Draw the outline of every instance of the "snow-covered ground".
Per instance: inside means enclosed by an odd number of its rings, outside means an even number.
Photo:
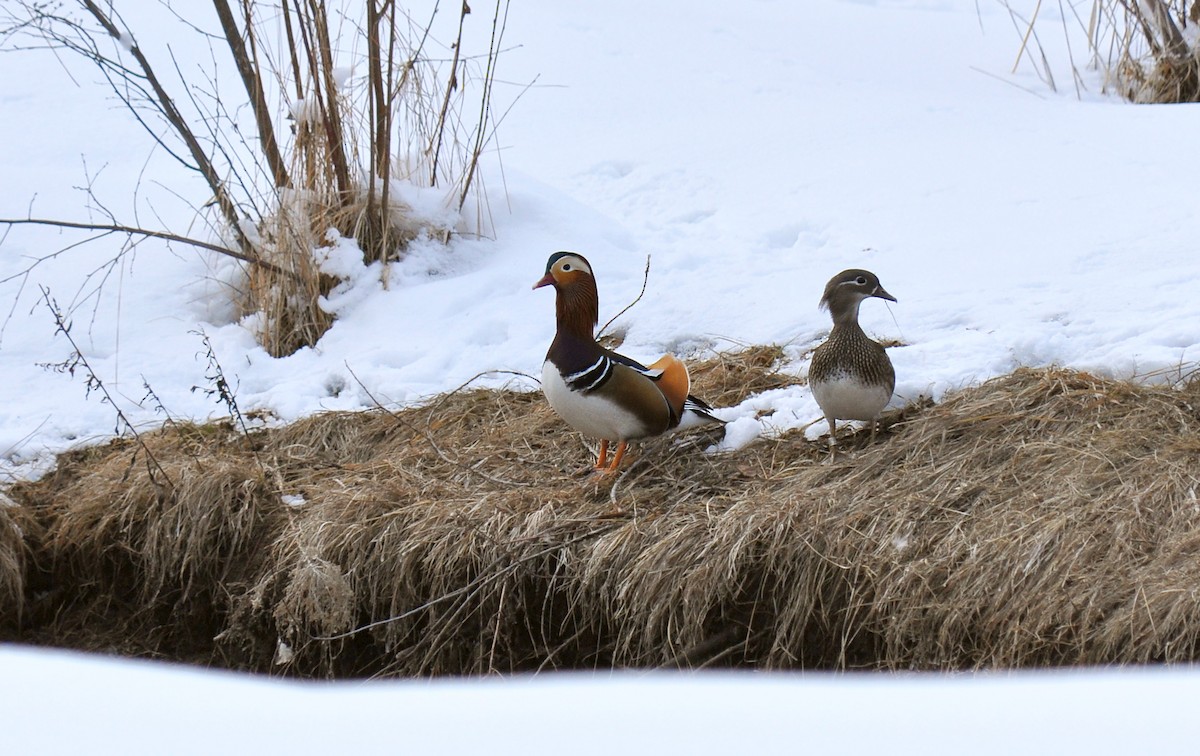
[[[31,262],[81,238],[47,229],[11,229],[0,246],[0,476],[37,475],[59,450],[113,433],[115,413],[76,377],[45,370],[70,352],[40,299],[39,284],[73,312],[73,336],[125,412],[139,426],[161,422],[144,383],[176,418],[225,414],[197,387],[206,383],[200,331],[209,335],[242,409],[266,409],[284,422],[323,409],[357,409],[371,404],[365,390],[388,402],[411,402],[494,370],[536,375],[554,330],[552,294],[530,289],[552,251],[571,248],[589,257],[599,278],[602,322],[638,295],[646,256],[653,258],[647,296],[617,322],[630,356],[653,359],[666,350],[690,359],[748,344],[782,343],[797,374],[830,325],[816,302],[828,277],[849,266],[873,269],[899,303],[866,302],[861,315],[867,332],[902,343],[890,351],[898,376],[896,404],[973,384],[1023,365],[1059,364],[1124,377],[1179,373],[1200,357],[1200,258],[1194,248],[1197,106],[1133,106],[1099,95],[1095,72],[1082,72],[1087,91],[1075,93],[1057,3],[1042,7],[1042,41],[1061,88],[1055,93],[1026,66],[1012,71],[1020,40],[1004,7],[990,0],[836,0],[660,3],[608,0],[603,3],[515,3],[510,13],[497,97],[509,103],[536,77],[504,121],[486,171],[493,224],[491,239],[457,239],[447,251],[427,244],[393,268],[387,289],[362,271],[329,299],[338,321],[316,348],[272,360],[217,298],[219,273],[188,248],[147,241],[100,284],[98,270],[120,247],[114,238],[71,250],[22,274]],[[988,752],[1182,750],[1184,713],[1175,711],[1200,685],[1194,673],[932,680],[730,677],[301,687],[0,648],[0,740],[77,751],[102,742],[148,752],[163,741],[211,752],[248,732],[271,750],[317,750],[318,744],[446,744],[445,752],[571,743],[571,751],[630,744],[632,750],[740,751],[836,744],[843,750]],[[0,56],[0,215],[95,219],[78,187],[88,185],[121,218],[199,235],[192,208],[209,200],[198,178],[166,160],[85,67],[63,68],[47,53]],[[820,415],[807,389],[796,386],[724,410],[734,443],[812,422]],[[146,4],[144,40],[185,52],[192,36]],[[483,34],[492,9],[479,6],[470,21]],[[514,379],[499,371],[479,380],[496,386]]]
[[[577,674],[480,681],[446,680],[302,684],[195,670],[144,661],[134,662],[0,647],[0,752],[11,754],[199,754],[236,753],[323,754],[386,753],[437,754],[830,754],[1159,754],[1192,752],[1195,746],[1194,703],[1200,692],[1200,677],[1192,672],[1158,671],[961,676],[940,679],[918,676],[720,673],[702,676],[659,673]]]
[[[503,122],[487,170],[494,238],[457,240],[448,251],[428,244],[394,267],[385,290],[374,273],[360,275],[329,298],[339,320],[316,348],[274,360],[256,346],[246,322],[232,322],[212,272],[187,248],[147,242],[102,284],[83,277],[115,254],[117,239],[72,250],[13,279],[30,261],[80,238],[46,229],[13,228],[0,248],[1,379],[11,399],[0,406],[0,465],[30,475],[57,449],[112,433],[115,413],[75,379],[42,368],[69,353],[37,291],[44,284],[64,307],[75,302],[74,331],[94,369],[137,425],[162,421],[143,385],[147,382],[173,416],[203,417],[226,409],[191,387],[207,383],[199,329],[210,336],[243,410],[266,408],[285,421],[322,409],[355,409],[371,404],[352,373],[376,396],[395,403],[420,399],[490,370],[537,374],[554,328],[552,294],[530,290],[551,251],[570,248],[588,256],[598,274],[603,322],[638,295],[647,254],[653,259],[647,296],[614,325],[626,332],[625,352],[652,360],[668,349],[691,359],[746,344],[784,343],[797,373],[830,324],[816,303],[827,279],[847,266],[873,269],[899,303],[867,302],[861,315],[868,332],[903,343],[891,353],[899,376],[895,404],[973,384],[1023,365],[1061,364],[1126,377],[1177,368],[1200,357],[1200,303],[1192,289],[1200,266],[1191,229],[1197,156],[1185,147],[1200,125],[1197,107],[1134,107],[1090,92],[1052,91],[1028,69],[1009,74],[1020,40],[1000,4],[968,2],[644,3],[616,0],[590,8],[562,2],[512,8],[505,39],[517,45],[500,59],[498,103],[509,103],[534,79]],[[117,216],[203,235],[191,210],[208,199],[199,179],[151,150],[146,137],[85,67],[72,67],[77,87],[48,54],[5,54],[0,83],[6,117],[0,127],[0,215],[89,219],[79,187],[89,182]],[[767,431],[804,425],[820,416],[808,390],[794,387],[725,410],[734,442],[745,443],[765,428],[749,416],[770,408]],[[1052,17],[1043,17],[1047,56],[1065,69],[1070,61]],[[167,19],[155,21],[185,41],[190,37]],[[491,15],[478,11],[475,30],[485,32]],[[513,376],[499,372],[480,381],[500,384]]]

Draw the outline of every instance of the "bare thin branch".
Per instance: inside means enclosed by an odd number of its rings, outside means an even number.
[[[275,137],[274,126],[267,106],[266,99],[258,73],[259,67],[252,61],[227,1],[223,0],[214,0],[214,5],[237,68],[251,102],[264,156],[270,166],[276,187],[284,187],[290,183],[286,166]],[[255,45],[251,18],[246,19],[246,35],[251,46]]]
[[[645,265],[642,288],[637,297],[609,320],[597,331],[596,337],[599,338],[609,326],[639,302],[644,295],[648,284],[648,277],[650,270],[651,256],[647,255],[646,265]]]
[[[21,225],[37,225],[109,233],[119,233],[159,239],[171,242],[175,242],[215,252],[285,275],[290,275],[287,271],[260,258],[218,245],[168,232],[153,230],[118,224],[104,224],[75,222],[51,219],[31,218],[0,218],[0,225],[10,226]]]
[[[190,126],[176,107],[173,100],[159,81],[152,66],[135,42],[130,42],[127,46],[154,94],[153,103],[183,141],[215,196],[217,203],[247,259],[251,258],[253,247],[240,226],[240,217],[235,204],[226,190],[225,185],[207,153],[200,144]],[[109,35],[118,40],[128,40],[129,36],[123,33],[109,16],[92,0],[81,0],[84,6]]]
[[[117,416],[120,430],[126,430],[131,434],[145,456],[148,470],[152,481],[159,485],[155,477],[155,470],[163,478],[168,492],[174,491],[175,485],[154,454],[120,407],[102,380],[95,372],[71,334],[71,325],[66,319],[47,287],[40,286],[44,302],[54,318],[57,332],[63,334],[71,346],[73,353],[62,366],[63,371],[73,375],[76,366],[82,366],[86,373],[88,393],[95,390],[100,392],[105,402],[113,408]]]

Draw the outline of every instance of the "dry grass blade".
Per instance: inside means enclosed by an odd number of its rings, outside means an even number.
[[[18,506],[4,494],[0,493],[0,627],[8,626],[17,627],[25,615],[26,571],[28,557],[32,544],[37,541],[36,526],[26,509]]]

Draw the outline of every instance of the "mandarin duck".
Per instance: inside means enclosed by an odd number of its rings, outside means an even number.
[[[884,289],[875,275],[867,270],[851,269],[839,273],[828,282],[819,304],[831,313],[833,325],[829,338],[814,351],[808,378],[813,395],[824,414],[829,426],[831,454],[836,447],[836,420],[857,420],[870,422],[872,439],[875,434],[875,421],[892,396],[895,385],[895,371],[884,347],[867,336],[858,323],[859,308],[864,298],[875,297],[894,302],[898,301]]]
[[[609,473],[616,472],[626,452],[628,442],[703,423],[724,423],[711,414],[713,407],[691,395],[688,368],[678,359],[668,353],[648,367],[599,345],[593,335],[599,314],[598,292],[591,266],[582,255],[560,250],[549,257],[544,275],[532,288],[555,287],[557,330],[543,365],[542,389],[553,410],[576,431],[601,440],[595,471]],[[609,443],[618,443],[610,463],[608,457]]]

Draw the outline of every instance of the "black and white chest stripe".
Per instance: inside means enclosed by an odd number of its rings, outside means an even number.
[[[601,354],[595,362],[582,370],[562,376],[564,381],[571,390],[586,393],[598,390],[612,377],[616,363],[606,354]],[[661,377],[662,371],[649,369],[635,363],[629,366],[652,380],[656,380]],[[620,364],[629,364],[624,361]]]
[[[563,374],[563,380],[571,390],[585,393],[593,391],[599,388],[610,379],[613,371],[613,362],[607,355],[601,354],[595,363],[584,369],[570,374]]]

